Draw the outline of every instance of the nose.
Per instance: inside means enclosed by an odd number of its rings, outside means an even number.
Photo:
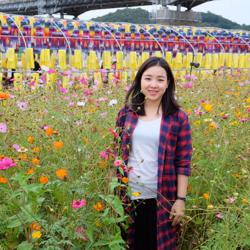
[[[150,83],[150,87],[154,88],[157,87],[158,84],[156,79],[152,79]]]

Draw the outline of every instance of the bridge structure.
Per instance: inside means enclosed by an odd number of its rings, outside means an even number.
[[[123,7],[139,6],[148,5],[159,4],[166,8],[168,5],[177,6],[176,12],[180,12],[180,8],[183,7],[187,8],[188,11],[196,6],[214,0],[138,0],[126,0],[122,1],[112,0],[0,0],[0,11],[5,13],[25,15],[32,15],[53,14],[60,13],[62,17],[64,14],[71,15],[77,17],[84,12],[92,10]],[[167,12],[162,14],[168,14]]]

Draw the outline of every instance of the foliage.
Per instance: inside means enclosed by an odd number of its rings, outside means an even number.
[[[150,19],[150,13],[147,11],[140,8],[133,9],[127,8],[122,10],[117,10],[116,12],[105,15],[101,17],[94,18],[92,19],[93,21],[104,22],[125,22],[143,24],[149,24],[155,22],[155,20]],[[221,28],[226,29],[237,29],[250,30],[250,25],[244,25],[246,24],[241,25],[237,23],[223,17],[219,15],[214,14],[210,12],[206,12],[208,13],[201,13],[202,20],[200,26],[208,26]]]
[[[0,132],[0,159],[7,157],[12,159],[17,165],[5,170],[0,170],[0,197],[1,201],[0,212],[0,249],[74,249],[125,249],[125,244],[121,237],[118,223],[126,226],[128,217],[124,213],[121,201],[112,193],[120,184],[115,177],[117,158],[112,153],[115,117],[119,109],[123,104],[125,95],[128,88],[120,83],[111,83],[103,89],[96,85],[88,86],[88,79],[81,81],[72,79],[72,86],[66,92],[56,88],[48,89],[43,87],[32,91],[27,87],[19,91],[11,90],[4,100],[0,100],[0,123],[7,125]],[[248,96],[249,90],[249,73],[237,70],[231,71],[222,69],[213,74],[209,72],[196,72],[191,76],[180,73],[176,74],[177,84],[177,96],[184,109],[189,115],[192,127],[194,153],[192,167],[193,173],[189,183],[186,216],[182,224],[182,234],[180,239],[181,249],[249,249],[250,245],[248,232],[250,223],[249,190],[249,140],[247,136],[249,129],[250,100]],[[20,102],[25,102],[26,105],[20,106]]]
[[[126,8],[122,10],[117,10],[116,12],[105,15],[101,17],[99,17],[92,19],[93,21],[106,22],[124,22],[140,24],[146,24],[151,23],[150,19],[149,18],[149,12],[140,8],[133,9],[127,8]]]

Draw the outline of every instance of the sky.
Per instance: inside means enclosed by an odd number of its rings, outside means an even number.
[[[213,1],[205,3],[194,8],[193,7],[193,11],[198,11],[205,12],[209,11],[215,14],[217,14],[240,24],[243,24],[250,25],[250,14],[249,16],[250,8],[250,0],[215,0]],[[114,8],[112,9],[98,10],[86,12],[78,17],[82,20],[89,20],[93,18],[105,15],[109,13],[114,12],[118,9]],[[138,6],[141,8],[145,9],[149,11],[153,11],[160,7],[161,6]],[[172,9],[171,6],[170,9]]]

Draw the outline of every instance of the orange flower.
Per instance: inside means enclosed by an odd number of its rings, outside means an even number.
[[[57,141],[53,142],[53,144],[55,149],[59,149],[63,148],[64,145],[62,141]]]
[[[35,140],[33,136],[29,136],[27,139],[27,140],[31,145]]]
[[[8,93],[0,92],[0,100],[6,100],[10,98],[10,95]]]
[[[205,193],[202,195],[205,200],[208,200],[210,196],[209,193]]]
[[[125,184],[129,183],[128,182],[128,178],[126,177],[122,177],[121,181]]]
[[[30,226],[31,229],[33,230],[37,230],[37,231],[41,230],[41,227],[37,222],[33,222]]]
[[[37,165],[39,165],[40,164],[40,160],[37,158],[33,158],[32,160],[32,164]]]
[[[1,177],[0,175],[0,184],[4,184],[8,183],[8,179],[4,177]]]
[[[59,169],[57,170],[56,171],[56,175],[59,179],[64,180],[67,178],[68,174],[67,170],[63,169]]]
[[[27,170],[26,174],[30,175],[33,174],[34,174],[35,170],[32,168],[31,168]]]
[[[96,211],[100,212],[104,210],[104,204],[101,202],[97,202],[93,207]]]
[[[36,147],[32,149],[33,153],[39,153],[40,152],[40,148],[38,147]]]
[[[46,135],[49,136],[53,135],[54,133],[54,132],[53,128],[49,127],[48,126],[45,130]]]
[[[42,184],[47,184],[49,180],[50,179],[46,176],[42,176],[39,178],[39,182]]]
[[[25,161],[29,160],[28,159],[28,155],[23,153],[19,155],[20,160]]]

